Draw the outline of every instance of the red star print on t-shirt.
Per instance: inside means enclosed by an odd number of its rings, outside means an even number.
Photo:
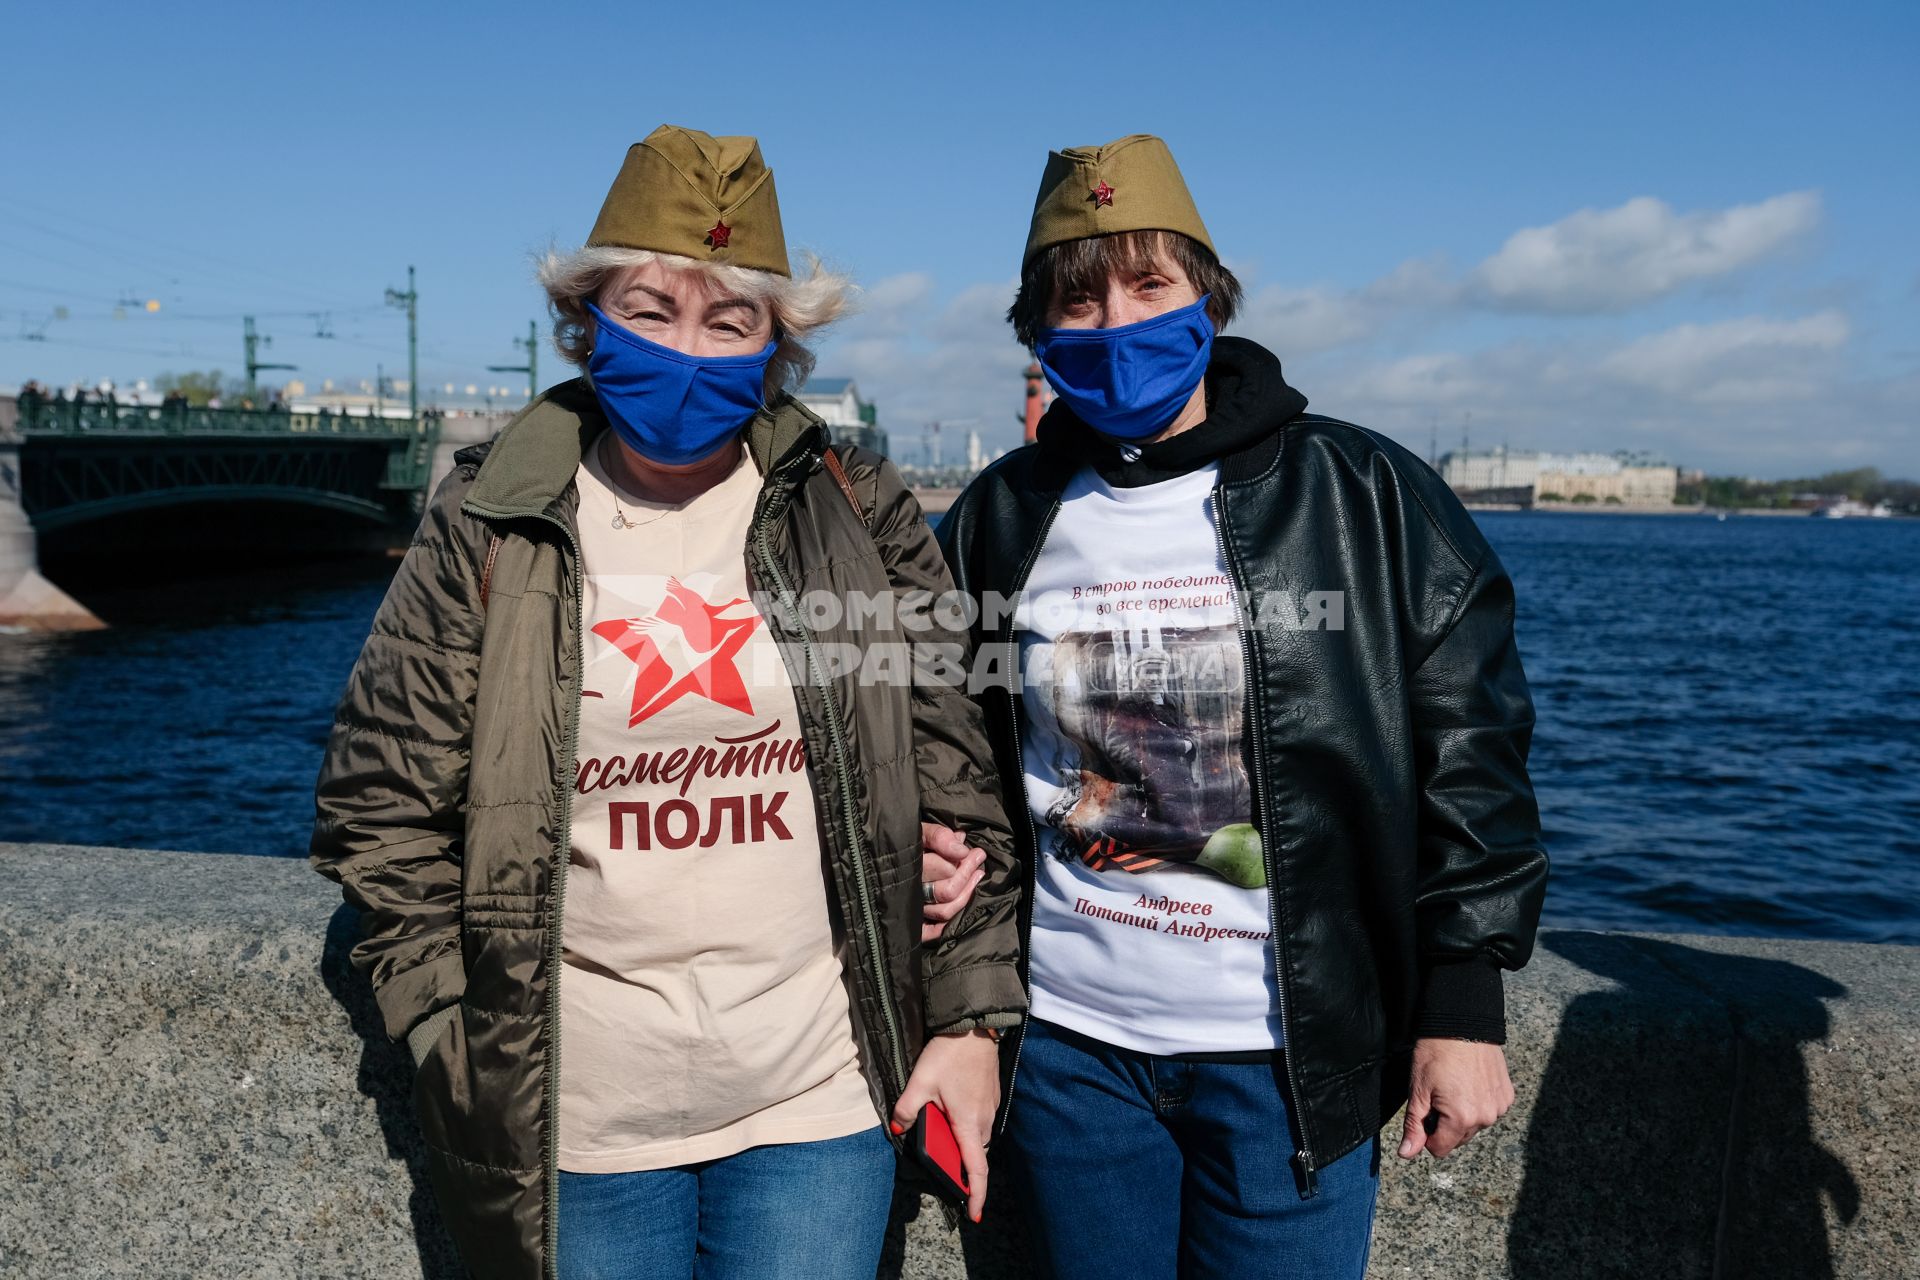
[[[748,601],[738,599],[714,606],[673,577],[669,579],[666,597],[650,617],[618,618],[595,623],[590,629],[637,664],[628,727],[634,727],[687,694],[697,694],[725,707],[752,714],[751,700],[735,660],[760,620],[757,614],[722,616]]]

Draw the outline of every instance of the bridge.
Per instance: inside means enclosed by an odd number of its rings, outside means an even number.
[[[30,399],[0,402],[0,544],[0,625],[64,625],[46,620],[49,599],[55,614],[88,613],[40,577],[89,576],[125,564],[130,552],[189,555],[217,547],[221,555],[255,560],[403,547],[419,516],[433,474],[439,419],[240,408],[212,408]]]
[[[21,405],[16,431],[22,442],[21,499],[37,530],[44,531],[130,511],[190,503],[260,499],[332,508],[381,523],[418,517],[437,436],[435,420],[242,409],[149,406],[39,401]]]

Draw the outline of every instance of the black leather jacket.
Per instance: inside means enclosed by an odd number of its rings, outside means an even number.
[[[1454,494],[1423,461],[1395,442],[1355,425],[1309,414],[1270,353],[1246,340],[1219,338],[1210,368],[1208,421],[1129,460],[1055,402],[1035,444],[1009,454],[974,479],[940,526],[940,541],[962,591],[1014,595],[1024,586],[1071,475],[1093,464],[1114,484],[1140,484],[1220,461],[1213,508],[1226,564],[1252,612],[1245,615],[1249,770],[1271,892],[1285,1050],[1284,1077],[1301,1129],[1293,1162],[1302,1195],[1314,1194],[1315,1170],[1369,1140],[1406,1099],[1413,1039],[1438,1035],[1504,1042],[1501,970],[1523,966],[1531,951],[1549,867],[1526,763],[1535,714],[1513,634],[1514,592],[1506,571]],[[988,688],[982,700],[1030,886],[1037,855],[1023,791],[1015,696]],[[1300,629],[1301,614],[1272,593],[1342,592],[1341,629]],[[1012,665],[1019,639],[1004,618],[976,641]],[[1003,1056],[1006,1106],[1017,1084],[1018,1037],[1009,1037]]]

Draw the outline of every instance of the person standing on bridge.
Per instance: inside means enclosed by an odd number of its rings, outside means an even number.
[[[547,390],[488,443],[459,452],[387,594],[337,710],[319,780],[311,859],[364,914],[366,938],[355,948],[389,1031],[419,1060],[414,1095],[440,1207],[471,1271],[481,1277],[873,1277],[888,1219],[900,1132],[928,1101],[945,1106],[966,1160],[976,1221],[987,1191],[984,1148],[998,1099],[997,1034],[1021,1020],[1012,842],[980,715],[963,690],[865,678],[879,636],[813,612],[854,596],[884,602],[952,587],[931,530],[891,464],[867,450],[830,445],[824,425],[787,393],[812,367],[804,341],[843,309],[848,285],[819,266],[792,274],[771,175],[754,140],[664,126],[630,149],[583,250],[541,264],[559,349],[584,375]],[[965,645],[964,627],[933,622],[912,643]]]
[[[1009,318],[1058,395],[1030,444],[975,478],[941,525],[940,538],[961,590],[1018,607],[986,610],[977,643],[1018,669],[981,699],[1016,811],[1028,881],[1030,1020],[1006,1048],[1005,1122],[1045,1259],[1058,1277],[1362,1277],[1368,1256],[1383,1122],[1408,1101],[1399,1154],[1445,1156],[1509,1107],[1501,972],[1529,959],[1548,867],[1526,764],[1534,712],[1512,632],[1513,584],[1470,517],[1425,463],[1384,436],[1307,412],[1273,355],[1248,340],[1215,336],[1234,316],[1242,288],[1220,261],[1170,151],[1159,138],[1140,135],[1049,156]]]

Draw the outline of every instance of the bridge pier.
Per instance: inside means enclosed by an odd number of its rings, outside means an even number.
[[[103,629],[106,623],[39,573],[36,533],[21,503],[21,478],[16,400],[0,397],[0,627],[54,631]]]

